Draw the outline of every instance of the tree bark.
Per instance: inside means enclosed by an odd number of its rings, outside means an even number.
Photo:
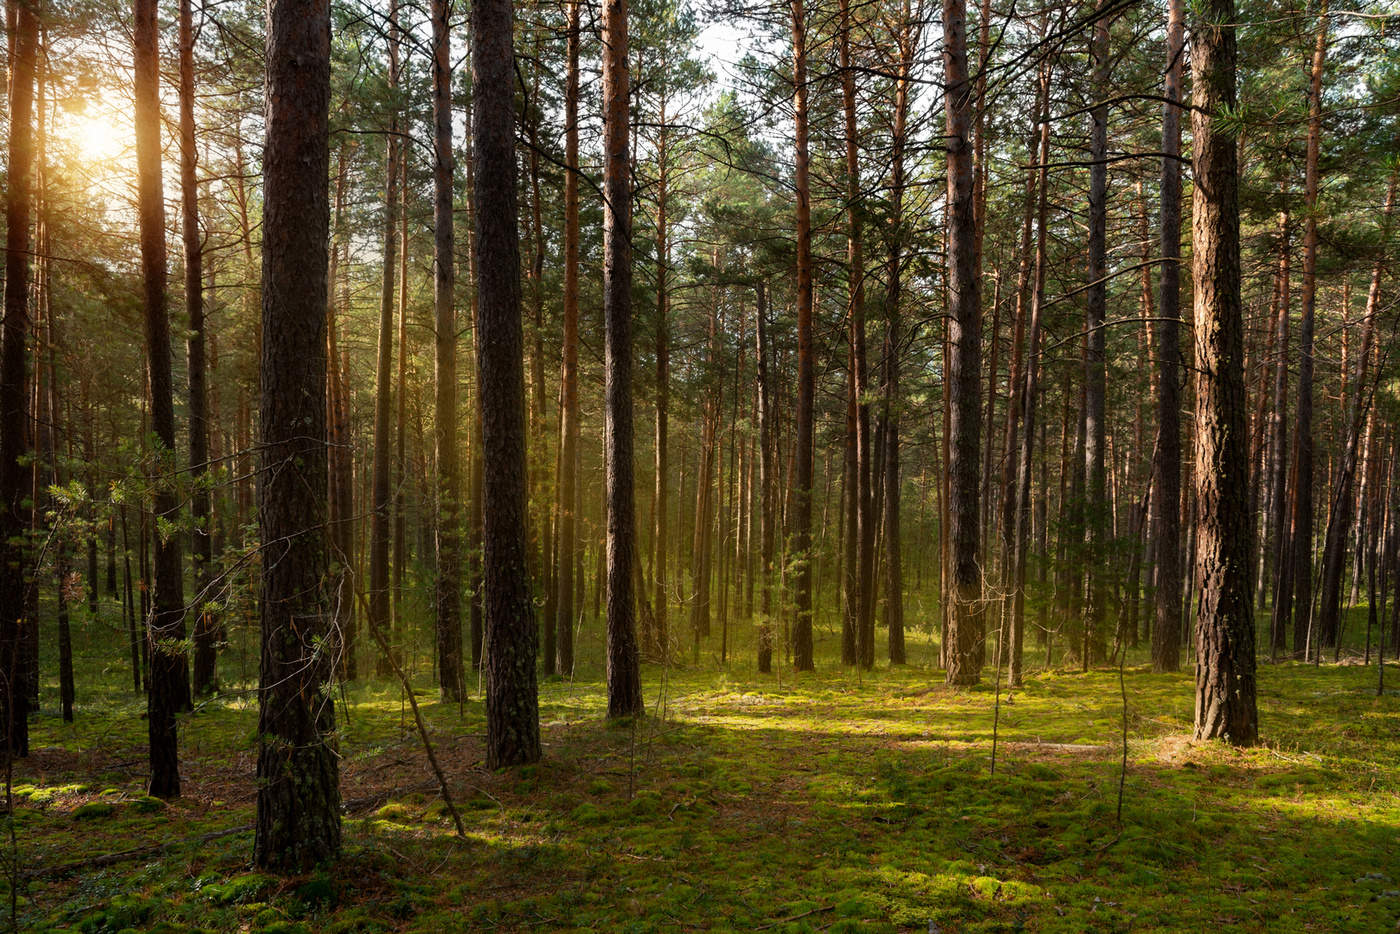
[[[574,573],[578,552],[579,468],[578,330],[579,326],[579,204],[578,181],[580,0],[568,2],[567,69],[565,100],[565,198],[563,325],[561,388],[562,405],[560,469],[558,487],[560,525],[557,574],[556,671],[569,678],[574,672],[573,629],[577,610],[574,599],[575,580]],[[664,621],[664,603],[658,600],[658,618]],[[658,413],[663,402],[658,388]],[[665,448],[659,439],[658,451]]]
[[[398,241],[397,236],[400,167],[398,104],[396,97],[392,103],[386,137],[385,174],[381,283],[375,392],[369,573],[368,625],[383,636],[386,644],[390,644],[391,608],[390,555],[393,504],[391,473],[392,370],[394,355],[394,320]],[[397,95],[399,72],[398,1],[394,0],[390,13],[389,68],[388,81],[390,95]],[[375,672],[383,678],[392,674],[387,659],[378,658]]]
[[[157,13],[155,0],[135,0],[133,37],[136,143],[138,171],[138,217],[144,286],[147,380],[154,441],[154,511],[158,524],[179,527],[180,507],[176,486],[175,435],[169,318],[167,309],[165,222],[161,158]],[[154,537],[154,597],[148,632],[151,655],[151,679],[148,692],[148,727],[151,767],[150,794],[160,797],[178,797],[180,790],[176,712],[189,707],[189,677],[183,646],[185,635],[180,537],[159,532]]]
[[[1111,513],[1108,499],[1106,456],[1107,432],[1105,324],[1107,307],[1107,105],[1100,101],[1090,110],[1090,178],[1088,232],[1088,284],[1086,293],[1085,410],[1085,597],[1083,619],[1089,664],[1101,662],[1106,658],[1106,634],[1104,630],[1110,576],[1105,555]],[[1093,60],[1092,94],[1099,95],[1109,86],[1109,18],[1106,13],[1107,0],[1100,0],[1091,41],[1091,56]]]
[[[189,329],[188,356],[189,428],[192,530],[192,561],[194,574],[195,598],[193,689],[198,696],[212,693],[218,687],[216,643],[219,624],[212,613],[209,589],[212,563],[211,498],[208,482],[209,452],[208,398],[206,372],[202,242],[199,227],[194,102],[193,24],[190,0],[181,0],[179,10],[179,86],[182,225],[184,260],[185,303]]]
[[[446,701],[460,702],[465,695],[462,642],[461,519],[461,485],[458,449],[456,351],[458,332],[454,295],[455,279],[453,197],[454,153],[452,146],[452,70],[449,19],[451,0],[434,0],[431,5],[434,151],[434,243],[435,389],[434,436],[438,490],[436,605],[436,641],[439,685]]]
[[[1222,112],[1235,109],[1236,22],[1234,0],[1206,0],[1193,45],[1193,261],[1196,387],[1195,490],[1198,507],[1196,577],[1202,587],[1196,623],[1197,647],[1195,733],[1197,739],[1223,738],[1236,745],[1254,745],[1258,732],[1255,692],[1255,652],[1251,579],[1254,530],[1243,491],[1247,488],[1247,436],[1240,273],[1237,146],[1233,131],[1219,125]]]
[[[635,541],[632,382],[633,351],[631,293],[632,277],[629,127],[628,0],[605,0],[602,12],[604,127],[604,273],[603,294],[605,329],[605,458],[607,493],[607,658],[608,714],[611,718],[636,716],[643,713],[636,628],[633,565],[637,551]]]
[[[262,399],[259,486],[259,523],[264,552],[261,601],[262,618],[257,813],[253,861],[259,868],[301,873],[338,854],[341,842],[338,758],[334,746],[334,694],[325,689],[334,677],[334,655],[331,650],[326,531],[327,457],[325,440],[327,275],[330,64],[330,18],[328,0],[272,0],[267,9],[267,120],[264,162]]]
[[[949,342],[951,347],[948,370],[951,412],[949,432],[949,509],[951,520],[950,606],[945,680],[951,685],[972,685],[978,681],[984,631],[982,582],[979,558],[979,483],[981,322],[980,285],[975,272],[975,222],[970,131],[972,105],[967,63],[965,0],[943,0],[946,134],[947,156]]]
[[[813,307],[812,242],[808,139],[807,30],[804,0],[790,0],[793,41],[795,184],[798,376],[796,414],[795,482],[790,523],[796,571],[794,575],[795,616],[792,634],[793,665],[798,672],[814,670],[812,611],[812,560],[811,547],[815,379],[813,344]]]
[[[476,0],[471,11],[475,193],[478,381],[482,422],[483,471],[482,490],[484,565],[484,665],[486,678],[487,768],[497,768],[536,761],[541,757],[535,663],[537,632],[527,562],[525,413],[518,212],[516,189],[513,21],[512,0]]]
[[[1179,159],[1181,140],[1181,83],[1184,46],[1184,0],[1168,0],[1167,65],[1164,92],[1161,175],[1160,180],[1160,237],[1161,269],[1158,305],[1159,320],[1155,327],[1157,374],[1157,431],[1152,504],[1156,561],[1155,612],[1151,648],[1153,670],[1160,673],[1179,669],[1179,634],[1182,615],[1180,497],[1180,302],[1181,172]]]
[[[6,193],[6,272],[4,290],[3,336],[0,340],[0,498],[0,648],[0,714],[3,718],[6,759],[28,756],[28,696],[21,649],[25,625],[24,596],[29,560],[22,540],[30,523],[25,458],[29,454],[28,337],[30,322],[29,297],[34,146],[33,133],[33,102],[38,24],[31,4],[11,0],[10,71],[8,162]]]
[[[1294,434],[1294,479],[1291,503],[1290,552],[1292,556],[1291,578],[1294,589],[1293,620],[1295,654],[1306,653],[1311,642],[1313,521],[1314,446],[1312,437],[1313,405],[1314,347],[1318,237],[1316,209],[1319,183],[1319,153],[1321,126],[1321,93],[1328,34],[1327,0],[1321,0],[1311,71],[1308,126],[1305,167],[1304,247],[1299,341],[1298,400]]]

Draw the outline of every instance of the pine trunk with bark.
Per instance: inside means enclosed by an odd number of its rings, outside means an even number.
[[[154,0],[136,0],[134,7],[134,108],[138,173],[138,218],[144,287],[147,380],[153,437],[154,516],[160,526],[179,527],[180,507],[176,486],[175,433],[169,316],[167,307],[165,221],[161,159],[157,9]],[[179,536],[154,535],[154,608],[148,626],[151,674],[148,692],[148,729],[151,769],[150,794],[159,797],[177,797],[180,791],[176,713],[189,707],[189,676],[183,645],[185,637],[181,547]]]
[[[602,12],[604,135],[603,313],[605,326],[605,460],[607,495],[607,661],[608,717],[613,718],[637,716],[643,712],[637,639],[633,563],[636,559],[633,440],[632,363],[632,206],[629,128],[628,0],[605,0]]]
[[[1193,41],[1193,262],[1196,389],[1195,488],[1197,506],[1195,578],[1202,586],[1196,624],[1197,645],[1195,731],[1196,739],[1222,738],[1236,745],[1254,745],[1258,734],[1252,580],[1254,527],[1243,492],[1247,484],[1247,411],[1244,382],[1238,189],[1237,144],[1233,130],[1220,125],[1223,113],[1235,111],[1236,34],[1234,0],[1206,0]]]
[[[431,7],[434,153],[434,268],[435,354],[434,442],[436,458],[438,497],[436,605],[435,625],[438,679],[445,701],[460,702],[465,696],[462,638],[462,549],[461,486],[457,434],[457,320],[454,295],[455,288],[453,186],[455,158],[452,143],[451,47],[449,22],[450,0],[433,0]]]
[[[478,381],[481,417],[484,580],[484,633],[483,664],[486,679],[487,767],[492,769],[537,761],[541,756],[536,671],[537,632],[532,591],[528,574],[525,421],[518,206],[516,188],[513,16],[511,0],[476,0],[471,9],[474,163]]]
[[[258,516],[265,557],[262,563],[259,744],[254,865],[288,873],[305,872],[340,852],[341,830],[333,692],[327,689],[335,675],[330,598],[327,539],[326,352],[330,62],[330,17],[328,0],[272,0],[267,9],[267,124],[264,163],[262,393]]]
[[[981,325],[980,284],[976,275],[975,226],[970,128],[973,105],[967,60],[965,0],[943,0],[947,164],[949,341],[948,380],[950,412],[948,438],[950,541],[946,683],[965,686],[978,683],[984,638],[984,610],[979,555],[979,484]]]

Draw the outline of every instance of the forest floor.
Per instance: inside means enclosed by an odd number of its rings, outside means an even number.
[[[760,677],[737,662],[728,670],[644,671],[650,714],[633,726],[607,725],[599,681],[545,680],[540,691],[544,761],[492,774],[483,768],[481,704],[443,705],[422,677],[419,699],[468,833],[457,838],[399,691],[384,685],[356,686],[338,709],[345,817],[343,860],[305,877],[280,879],[251,872],[256,710],[250,695],[233,693],[203,705],[182,724],[183,797],[167,804],[144,796],[145,706],[115,667],[80,695],[76,724],[62,724],[50,695],[32,724],[33,754],[15,767],[13,838],[0,841],[0,897],[18,877],[17,930],[306,932],[599,930],[878,931],[1400,931],[1400,693],[1376,697],[1374,665],[1260,666],[1261,747],[1247,750],[1190,740],[1193,677],[1126,670],[1128,757],[1118,820],[1123,710],[1116,670],[1032,672],[1023,688],[1002,696],[993,774],[994,689],[951,691],[936,672],[916,667]]]

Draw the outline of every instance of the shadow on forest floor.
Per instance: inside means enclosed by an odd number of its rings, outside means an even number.
[[[35,755],[17,767],[15,827],[20,930],[328,932],[494,930],[1049,931],[1116,930],[1389,931],[1400,916],[1400,698],[1374,696],[1374,668],[1289,665],[1260,669],[1263,746],[1249,751],[1189,741],[1192,677],[1128,670],[1129,754],[1121,825],[1117,818],[1122,713],[1116,671],[1037,673],[1001,704],[996,775],[989,774],[995,693],[988,687],[953,693],[920,668],[768,678],[714,672],[668,672],[660,717],[662,672],[646,670],[651,715],[630,728],[603,724],[601,685],[548,679],[540,686],[545,760],[536,766],[489,774],[482,767],[481,704],[441,705],[423,683],[424,709],[469,833],[457,840],[397,692],[380,685],[356,687],[341,710],[346,857],[320,873],[284,881],[249,872],[256,714],[246,694],[216,699],[186,720],[181,734],[186,797],[167,805],[142,796],[145,756],[141,705],[128,693],[90,696],[71,727],[46,710],[34,720]]]

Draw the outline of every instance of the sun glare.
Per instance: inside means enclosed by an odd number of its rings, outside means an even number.
[[[90,113],[78,116],[71,125],[67,134],[74,145],[80,157],[88,162],[108,162],[121,156],[131,144],[132,128],[116,120],[109,114]]]

